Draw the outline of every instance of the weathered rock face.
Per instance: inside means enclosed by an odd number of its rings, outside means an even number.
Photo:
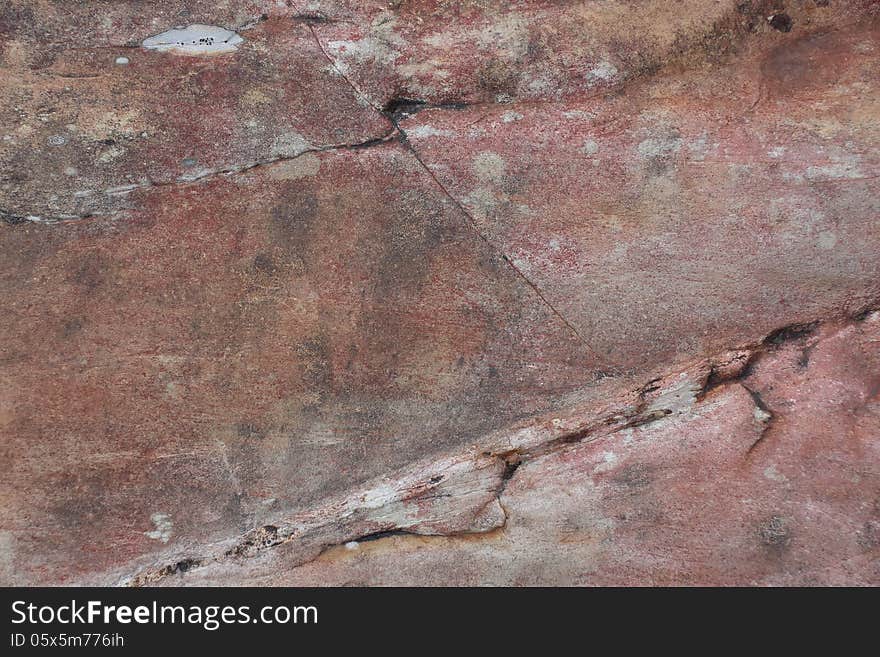
[[[289,569],[296,557],[274,549],[254,560],[223,561],[183,577],[171,578],[172,583],[221,583],[231,572],[238,581],[260,584],[315,585],[435,584],[558,585],[583,584],[669,585],[676,584],[871,585],[880,579],[880,475],[871,467],[880,457],[880,405],[876,394],[880,390],[880,312],[847,326],[829,325],[777,345],[771,342],[752,355],[750,368],[735,379],[707,387],[696,371],[665,383],[675,390],[700,390],[697,396],[680,395],[680,403],[662,404],[672,413],[642,426],[626,427],[594,440],[592,435],[525,460],[498,498],[507,522],[487,534],[449,537],[396,536],[335,547],[304,566]]]
[[[880,9],[875,2],[462,2],[155,2],[76,3],[10,0],[1,6],[0,281],[5,310],[0,317],[0,583],[14,584],[103,583],[158,584],[875,584],[880,583],[880,414],[880,227]]]

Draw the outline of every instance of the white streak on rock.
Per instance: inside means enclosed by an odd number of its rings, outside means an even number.
[[[242,43],[243,39],[235,32],[220,27],[198,24],[193,24],[183,28],[175,28],[144,40],[142,46],[147,49],[171,52],[184,55],[211,55],[232,52],[237,50],[237,44]]]

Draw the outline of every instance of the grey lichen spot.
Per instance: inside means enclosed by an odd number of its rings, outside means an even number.
[[[186,27],[178,27],[146,39],[142,44],[143,48],[169,52],[184,55],[211,55],[232,52],[237,50],[237,45],[244,41],[237,33],[220,27],[198,24],[193,24]]]
[[[648,487],[652,481],[652,473],[647,465],[640,463],[634,463],[621,468],[612,478],[612,482],[616,485],[624,489],[637,490]]]
[[[767,411],[766,410],[756,406],[753,412],[753,416],[756,422],[761,425],[766,425],[772,418],[772,414]]]
[[[504,159],[496,153],[485,151],[475,155],[473,162],[473,169],[478,178],[483,181],[488,182],[500,183],[504,177],[507,165]]]
[[[589,138],[584,140],[581,147],[581,152],[588,156],[592,156],[598,153],[599,149],[598,143],[594,140]]]
[[[590,69],[587,74],[587,77],[590,82],[594,84],[604,82],[609,82],[615,79],[618,75],[618,70],[610,61],[601,61]]]
[[[640,142],[637,147],[638,153],[645,162],[648,172],[652,174],[662,174],[667,168],[674,155],[680,151],[683,141],[677,130],[673,128],[664,132],[656,133],[652,136]]]
[[[288,131],[276,137],[273,141],[271,152],[272,157],[296,157],[304,153],[311,148],[311,144],[301,135],[292,131]]]
[[[767,546],[776,549],[783,549],[787,547],[791,541],[791,532],[785,519],[775,514],[759,526],[759,535],[762,543]]]
[[[856,538],[859,546],[866,550],[872,550],[880,545],[880,522],[876,521],[866,521],[863,526],[862,529],[856,532]]]
[[[676,134],[671,134],[653,138],[649,138],[644,140],[638,144],[638,151],[641,156],[646,159],[665,158],[679,151],[682,144],[682,139]]]

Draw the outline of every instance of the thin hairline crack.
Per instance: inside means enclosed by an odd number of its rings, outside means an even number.
[[[598,358],[598,355],[577,329],[549,300],[539,286],[528,277],[499,246],[493,243],[481,229],[472,214],[459,199],[457,199],[424,161],[409,139],[405,131],[399,124],[399,117],[391,112],[384,113],[393,124],[399,134],[399,140],[442,192],[458,209],[462,213],[473,230],[486,245],[496,253],[500,255],[502,259],[513,271],[533,292],[545,306],[575,337],[592,355]]]
[[[344,150],[362,150],[391,142],[396,137],[396,128],[392,128],[382,135],[359,142],[334,144],[307,148],[293,155],[280,155],[216,168],[201,172],[197,175],[164,181],[147,181],[103,189],[96,192],[105,196],[121,196],[140,190],[179,186],[185,186],[204,183],[223,176],[231,176],[279,163],[292,161],[306,155]],[[106,218],[123,214],[126,210],[92,211],[77,214],[71,213],[64,213],[51,216],[46,216],[30,213],[13,212],[0,207],[0,221],[9,225],[32,224],[49,225],[66,224],[94,218]]]

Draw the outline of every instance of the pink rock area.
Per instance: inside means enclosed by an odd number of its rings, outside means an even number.
[[[880,3],[870,0],[726,0],[569,2],[176,0],[65,3],[9,0],[0,12],[0,584],[226,585],[878,585],[880,576]]]
[[[333,548],[305,566],[271,575],[247,571],[241,576],[257,583],[366,585],[420,582],[435,584],[554,585],[872,585],[880,578],[880,476],[874,466],[880,457],[880,399],[880,314],[876,313],[863,322],[826,328],[763,352],[745,377],[719,384],[662,419],[639,427],[623,429],[596,441],[586,440],[528,461],[518,468],[499,499],[507,515],[504,527],[484,535],[437,537],[396,536]]]

